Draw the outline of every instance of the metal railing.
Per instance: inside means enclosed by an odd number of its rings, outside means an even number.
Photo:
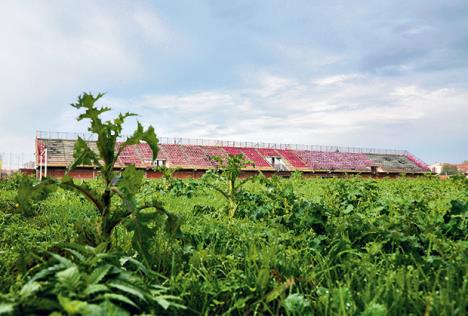
[[[34,154],[24,153],[8,153],[2,152],[0,155],[0,173],[4,174],[7,173],[11,173],[20,169],[34,169],[35,167],[34,158]]]
[[[96,141],[97,139],[97,135],[90,133],[82,133],[66,132],[44,131],[36,131],[36,138],[41,139],[50,139],[71,140],[75,140],[79,138],[77,137],[80,137],[85,140],[92,141]]]
[[[378,148],[350,147],[338,146],[311,145],[297,144],[272,143],[245,141],[218,140],[214,139],[194,138],[169,137],[158,137],[161,144],[199,145],[204,146],[227,147],[247,147],[260,148],[283,149],[312,151],[331,152],[363,153],[393,155],[407,155],[410,153],[406,150],[401,150]],[[96,135],[89,133],[52,132],[50,131],[36,131],[36,138],[41,139],[58,139],[73,140],[80,137],[86,140],[93,141],[97,139]],[[123,141],[127,136],[123,135],[122,138]]]

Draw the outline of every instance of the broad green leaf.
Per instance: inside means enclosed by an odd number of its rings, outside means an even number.
[[[106,299],[103,303],[100,304],[103,314],[103,316],[109,315],[116,316],[127,316],[131,314],[118,306],[114,304],[110,301]]]
[[[57,261],[61,264],[66,267],[70,267],[73,266],[73,262],[66,258],[56,253],[49,252],[50,255]]]
[[[187,307],[181,304],[175,302],[176,300],[180,300],[180,297],[175,296],[171,295],[162,295],[158,294],[160,295],[154,295],[153,299],[159,304],[166,310],[171,306],[177,308],[182,309],[186,309]]]
[[[146,299],[144,293],[139,289],[129,284],[120,283],[114,282],[110,282],[106,284],[112,288],[117,289],[126,293],[137,297],[141,300],[146,302]]]
[[[39,280],[48,276],[55,273],[56,271],[63,270],[64,268],[68,266],[61,263],[54,265],[43,269],[38,272],[31,278],[30,282]]]
[[[132,245],[138,252],[141,256],[147,266],[150,266],[151,258],[149,251],[152,244],[152,240],[155,234],[154,229],[148,227],[154,220],[158,218],[158,214],[155,212],[136,212],[127,222],[126,226],[128,230],[133,232]]]
[[[59,295],[58,298],[60,304],[67,314],[72,315],[82,314],[84,311],[88,309],[88,303],[83,301],[76,300],[72,300],[69,298]]]
[[[288,315],[295,315],[299,316],[306,315],[312,315],[312,312],[310,308],[311,306],[310,302],[306,299],[303,295],[295,293],[296,294],[290,294],[282,303],[288,313]]]
[[[109,315],[113,315],[106,312],[101,306],[101,305],[87,303],[87,305],[83,307],[83,308],[80,314],[83,315],[96,315],[96,316],[100,315],[105,316]]]
[[[123,172],[121,177],[118,182],[117,187],[125,194],[127,198],[129,198],[136,194],[140,189],[144,176],[144,170],[137,170],[134,165],[129,165]]]
[[[75,250],[70,248],[64,248],[62,249],[70,253],[75,256],[78,260],[82,262],[85,261],[85,257],[82,254]]]
[[[163,296],[158,296],[154,298],[157,303],[164,309],[167,310],[171,304],[170,302],[166,300]]]
[[[130,257],[122,257],[124,258],[120,258],[120,263],[123,267],[127,265],[125,264],[128,262],[136,266],[144,275],[148,276],[151,274],[149,273],[154,274],[154,272],[146,268],[144,264],[134,258]]]
[[[92,285],[88,285],[84,291],[84,294],[89,295],[87,296],[92,295],[99,292],[104,292],[109,290],[109,289],[106,285],[102,284],[90,284]]]
[[[57,279],[60,284],[71,291],[76,290],[76,289],[80,284],[81,278],[80,273],[77,266],[72,266],[65,270],[61,271],[57,273],[56,274]]]
[[[13,314],[14,309],[15,305],[10,303],[0,303],[0,315],[5,314],[9,314],[7,315]]]
[[[139,308],[136,303],[135,304],[132,300],[125,296],[120,294],[112,293],[107,293],[103,295],[103,297],[108,299],[124,303],[132,306],[138,309],[140,309]]]
[[[41,285],[37,282],[27,282],[21,289],[19,294],[21,298],[21,299],[25,299],[33,295],[40,289]]]
[[[90,284],[96,284],[98,283],[105,277],[112,267],[112,266],[108,264],[97,267],[87,278],[87,282]]]

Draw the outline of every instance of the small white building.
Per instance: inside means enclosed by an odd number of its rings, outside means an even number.
[[[435,163],[431,165],[429,165],[430,170],[434,173],[439,174],[443,173],[442,172],[443,163],[438,162],[436,163]]]

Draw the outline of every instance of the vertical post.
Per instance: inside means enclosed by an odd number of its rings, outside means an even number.
[[[39,157],[39,180],[42,180],[42,155],[40,152]]]
[[[36,145],[36,150],[34,154],[34,167],[35,171],[36,179],[38,178],[37,161],[38,157],[37,159],[37,147]]]
[[[48,157],[47,152],[48,150],[46,146],[45,151],[45,167],[44,176],[47,177],[47,165],[48,159],[47,155]]]

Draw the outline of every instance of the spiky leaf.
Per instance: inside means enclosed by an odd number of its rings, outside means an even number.
[[[85,141],[80,137],[77,138],[79,139],[75,142],[73,155],[74,161],[69,165],[68,169],[69,171],[73,170],[77,167],[83,165],[95,165],[101,167],[98,157],[95,152],[90,149],[86,141]]]
[[[118,188],[124,193],[126,198],[133,196],[139,191],[142,184],[143,179],[144,175],[144,170],[137,170],[134,165],[130,165],[123,171],[122,175],[117,184]]]
[[[125,148],[126,146],[138,144],[142,141],[146,142],[150,147],[152,151],[152,160],[155,161],[158,153],[158,139],[155,132],[154,128],[151,126],[149,126],[146,132],[140,122],[137,122],[137,128],[131,136],[127,138],[125,142],[121,144],[121,149]]]
[[[149,262],[151,262],[151,257],[149,253],[149,250],[152,244],[152,240],[155,234],[155,230],[148,226],[159,216],[156,212],[136,212],[133,216],[128,222],[126,227],[129,231],[133,232],[132,245],[138,252],[142,257],[147,266],[149,266]]]

